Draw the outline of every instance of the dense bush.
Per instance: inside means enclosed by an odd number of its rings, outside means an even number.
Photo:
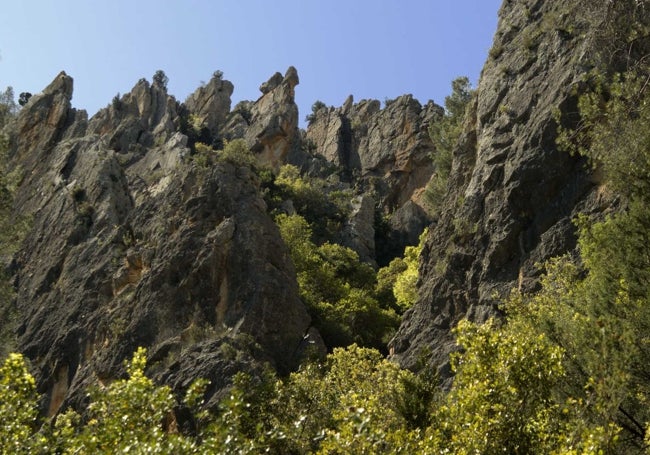
[[[4,91],[0,92],[0,129],[14,117],[16,113],[18,108],[15,102],[14,96],[14,92],[13,88],[9,86]]]
[[[327,107],[325,103],[319,100],[315,101],[317,102],[314,102],[311,108],[312,112],[306,116],[305,120],[310,126],[316,118],[316,116],[320,110],[324,109]]]
[[[28,102],[32,95],[30,92],[21,92],[19,95],[19,97],[18,102],[20,106],[25,106]]]
[[[218,153],[219,159],[223,161],[229,162],[235,165],[243,167],[253,167],[256,162],[255,156],[248,146],[244,139],[236,139],[231,141],[226,141],[224,144],[223,150]]]
[[[399,322],[398,316],[388,302],[378,301],[376,291],[376,272],[367,264],[361,262],[355,252],[348,248],[327,242],[318,246],[312,242],[312,231],[306,220],[298,215],[281,215],[276,218],[282,236],[289,249],[296,268],[301,297],[309,309],[314,321],[328,347],[346,346],[354,342],[379,349],[383,348]]]
[[[290,201],[296,212],[307,220],[315,236],[319,242],[328,241],[335,241],[350,211],[352,195],[352,190],[332,188],[332,185],[323,179],[315,177],[302,176],[298,167],[288,164],[282,166],[276,176],[269,174],[263,181],[264,197],[272,214],[282,213],[284,202]]]
[[[254,168],[257,162],[255,156],[248,147],[245,139],[236,139],[232,141],[225,141],[224,146],[222,150],[216,150],[212,147],[202,142],[195,142],[193,149],[192,160],[200,166],[205,168],[214,164],[218,161],[231,163],[236,166]]]
[[[153,78],[153,84],[158,86],[166,90],[169,79],[168,77],[163,70],[158,70],[154,73]]]

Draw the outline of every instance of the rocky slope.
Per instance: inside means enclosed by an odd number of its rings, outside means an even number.
[[[405,316],[400,329],[391,343],[392,356],[406,367],[414,367],[423,356],[428,356],[444,377],[449,377],[448,355],[455,347],[451,330],[462,317],[481,322],[498,314],[498,300],[515,288],[525,292],[535,289],[542,270],[539,266],[547,259],[573,250],[575,246],[575,229],[571,220],[580,212],[600,212],[613,203],[597,184],[597,177],[588,171],[582,159],[558,150],[556,143],[558,112],[565,126],[570,126],[576,107],[575,89],[590,66],[590,45],[589,9],[579,2],[505,1],[500,11],[499,26],[464,127],[464,133],[456,149],[446,199],[437,225],[431,229],[421,263],[419,301]]]
[[[50,415],[67,403],[83,406],[86,385],[109,382],[123,374],[122,362],[140,345],[150,349],[150,373],[180,394],[195,377],[211,379],[210,405],[214,405],[236,371],[258,371],[266,361],[282,373],[294,369],[309,345],[323,351],[322,341],[299,297],[294,267],[264,200],[260,176],[249,167],[214,156],[201,156],[200,150],[220,149],[227,140],[243,139],[259,165],[276,173],[284,163],[296,165],[303,174],[326,181],[329,189],[350,197],[347,217],[341,224],[338,240],[354,249],[367,263],[383,265],[416,241],[423,228],[434,220],[424,209],[422,191],[434,171],[430,155],[436,153],[427,129],[443,112],[433,101],[423,105],[406,94],[383,107],[376,99],[354,102],[351,96],[340,108],[322,106],[313,112],[306,132],[299,129],[294,90],[299,81],[297,71],[290,67],[284,75],[276,73],[260,87],[261,98],[231,106],[232,84],[218,72],[183,103],[168,94],[163,81],[139,80],[130,93],[116,99],[92,118],[71,107],[73,80],[63,72],[40,94],[33,96],[6,130],[10,137],[10,160],[24,176],[16,192],[15,212],[32,220],[24,241],[9,267],[17,294],[11,310],[15,321],[0,324],[0,336],[15,335],[15,347],[31,359]],[[406,315],[390,346],[392,357],[406,367],[415,368],[424,356],[448,379],[448,354],[456,348],[451,330],[462,317],[481,322],[498,313],[497,302],[513,289],[534,291],[541,272],[538,263],[576,248],[572,219],[578,212],[602,213],[615,203],[581,159],[556,149],[557,118],[566,126],[575,121],[576,88],[590,67],[591,32],[588,13],[598,13],[598,4],[586,10],[584,2],[505,1],[500,12],[500,24],[454,155],[446,198],[430,229],[421,264],[418,302]],[[283,211],[292,211],[291,201],[283,201]]]

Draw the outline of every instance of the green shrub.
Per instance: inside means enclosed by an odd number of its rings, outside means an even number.
[[[297,276],[301,297],[306,304],[327,346],[331,347],[348,345],[354,342],[370,347],[383,348],[399,322],[398,316],[391,307],[378,301],[375,295],[376,277],[374,270],[359,260],[357,253],[350,249],[336,244],[326,243],[316,247],[312,240],[312,232],[306,220],[298,215],[281,215],[276,218],[283,239],[289,248],[293,262],[296,266]]]
[[[445,114],[430,125],[429,134],[435,149],[432,158],[435,172],[425,188],[425,198],[430,214],[436,214],[446,192],[447,181],[451,170],[453,150],[459,140],[466,109],[473,95],[468,77],[460,77],[452,81],[452,93],[445,98]]]
[[[396,276],[393,287],[393,292],[401,314],[413,305],[417,298],[417,290],[416,286],[419,276],[418,272],[420,255],[424,246],[429,229],[425,229],[419,238],[419,242],[417,246],[407,246],[405,250],[403,261],[406,267],[403,271]]]
[[[325,103],[319,100],[315,101],[317,102],[314,102],[311,108],[312,112],[311,114],[307,115],[305,119],[308,124],[311,125],[316,118],[317,115],[319,111],[326,108],[327,107]]]
[[[322,241],[335,239],[340,231],[341,225],[345,220],[350,211],[352,194],[351,190],[339,189],[331,190],[330,185],[324,179],[305,177],[301,176],[300,171],[296,166],[287,164],[281,167],[276,177],[264,186],[265,190],[265,200],[272,211],[277,210],[281,207],[283,201],[291,200],[296,212],[305,218],[310,224],[314,232],[315,237]]]
[[[19,354],[12,353],[5,359],[0,371],[0,411],[4,417],[0,423],[0,452],[4,454],[26,454],[37,453],[46,447],[46,441],[44,437],[37,433],[40,423],[38,417],[38,403],[39,397],[36,390],[36,384],[33,376],[29,373],[23,357]]]
[[[0,130],[17,114],[18,108],[15,101],[14,96],[14,89],[10,86],[3,91],[0,91]]]
[[[236,139],[234,140],[225,142],[223,150],[218,153],[219,159],[241,167],[252,167],[255,165],[256,161],[255,155],[251,152],[245,140],[243,139]]]
[[[166,90],[169,79],[163,70],[157,70],[154,75],[153,78],[153,84],[158,86]]]

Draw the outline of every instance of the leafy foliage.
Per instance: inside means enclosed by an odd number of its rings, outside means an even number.
[[[361,345],[382,349],[397,326],[400,314],[413,304],[415,298],[415,289],[418,273],[418,262],[424,236],[419,247],[407,247],[405,259],[398,258],[378,275],[371,266],[360,261],[357,253],[330,240],[334,236],[328,232],[330,226],[345,219],[350,195],[341,198],[341,202],[333,201],[331,195],[326,189],[327,183],[321,180],[301,176],[298,168],[291,165],[284,165],[276,177],[271,176],[265,184],[267,191],[266,198],[270,206],[281,207],[281,201],[291,201],[298,214],[290,215],[279,213],[276,217],[283,239],[289,247],[296,269],[302,299],[307,305],[328,347],[345,346],[355,342]]]
[[[18,102],[20,106],[25,106],[28,102],[32,95],[30,92],[22,92],[19,94],[19,98]]]
[[[222,402],[218,414],[214,415],[200,409],[207,382],[201,379],[190,385],[184,402],[198,423],[195,435],[183,435],[176,432],[172,410],[178,405],[169,388],[156,386],[144,374],[147,353],[140,347],[127,367],[129,377],[93,391],[90,395],[89,418],[84,420],[72,410],[58,416],[54,426],[39,428],[38,398],[33,377],[28,373],[22,356],[13,353],[0,369],[0,410],[7,412],[0,428],[0,453],[144,453],[167,454],[220,453],[229,454],[294,453],[412,453],[419,431],[406,429],[406,419],[397,405],[406,392],[404,383],[415,380],[413,374],[384,359],[377,351],[353,346],[346,349],[336,349],[324,365],[311,364],[280,382],[270,370],[257,379],[241,373],[236,374],[231,392]]]
[[[430,126],[429,134],[435,147],[435,152],[432,157],[435,169],[435,173],[429,181],[425,190],[425,197],[430,210],[433,214],[437,211],[446,190],[447,181],[451,170],[453,149],[456,145],[462,131],[462,124],[467,106],[473,94],[468,77],[460,77],[452,81],[452,93],[445,98],[445,114]]]
[[[548,274],[543,283],[542,292],[533,297],[519,297],[520,304],[510,304],[510,311],[518,317],[527,318],[567,352],[567,380],[559,390],[584,404],[579,425],[600,429],[601,435],[610,446],[616,443],[616,431],[622,432],[617,450],[637,450],[643,446],[647,423],[650,419],[647,403],[650,398],[650,386],[647,366],[650,359],[650,306],[648,248],[650,233],[650,203],[648,177],[650,170],[650,110],[648,106],[650,95],[646,87],[647,70],[640,73],[636,71],[609,77],[600,74],[593,78],[593,90],[582,96],[579,102],[581,120],[576,130],[564,130],[560,137],[561,143],[572,151],[584,154],[603,175],[601,184],[623,196],[623,210],[596,222],[585,217],[578,220],[581,264],[577,265],[567,258],[558,259],[547,266]]]
[[[384,346],[387,338],[397,326],[398,318],[393,309],[377,300],[375,292],[376,274],[370,266],[361,262],[354,250],[335,244],[326,242],[319,246],[313,244],[311,228],[305,219],[298,215],[289,215],[281,214],[276,219],[282,236],[289,249],[296,268],[301,297],[308,307],[328,347],[345,346],[357,341],[361,345],[379,348]]]
[[[18,108],[15,102],[14,95],[14,89],[10,86],[0,93],[0,129],[6,125],[10,119],[14,117],[17,112]]]
[[[308,114],[305,119],[308,124],[311,125],[316,118],[317,113],[321,110],[326,108],[326,104],[320,100],[316,100],[318,101],[314,102],[311,108],[312,111],[311,114]]]
[[[272,213],[277,214],[283,212],[283,204],[290,201],[296,212],[308,221],[315,237],[319,242],[335,240],[350,210],[351,190],[338,189],[323,179],[305,176],[301,175],[299,168],[293,165],[288,164],[282,166],[276,176],[270,175],[263,183],[266,201]]]
[[[169,79],[168,77],[163,70],[158,70],[154,73],[153,78],[153,83],[158,86],[166,90]]]
[[[432,428],[433,436],[452,453],[549,453],[549,441],[558,431],[558,409],[552,403],[552,388],[563,375],[561,350],[547,341],[543,335],[532,337],[521,336],[529,332],[529,327],[519,328],[513,322],[505,329],[498,329],[493,322],[478,326],[465,321],[458,325],[457,332],[459,345],[465,350],[464,354],[455,356],[454,368],[457,374],[452,391],[437,417],[440,423]]]
[[[256,161],[255,155],[251,152],[245,140],[243,139],[236,139],[234,140],[225,142],[223,149],[219,155],[219,159],[241,167],[252,167],[255,165]]]
[[[407,270],[408,266],[402,257],[395,257],[387,266],[380,268],[377,272],[377,283],[375,290],[378,300],[384,302],[384,304],[399,311],[400,307],[397,303],[394,291],[395,281]]]
[[[218,161],[223,162],[227,162],[239,167],[245,167],[254,168],[257,162],[255,156],[248,147],[245,139],[237,139],[230,141],[225,141],[224,146],[222,150],[216,150],[212,147],[202,142],[198,142],[194,143],[194,152],[191,159],[200,166],[204,168],[210,167]]]
[[[220,428],[230,427],[228,434],[238,440],[245,453],[413,453],[419,431],[406,429],[406,421],[397,404],[405,393],[404,381],[415,378],[412,373],[400,370],[396,365],[383,359],[377,351],[352,345],[345,349],[336,348],[324,364],[310,364],[281,382],[268,375],[257,383],[244,376],[239,377],[230,397],[225,403],[223,416],[228,418]]]
[[[37,403],[38,397],[34,378],[29,374],[23,357],[19,354],[12,353],[5,359],[0,371],[0,411],[4,417],[0,425],[0,454],[29,454],[37,452],[45,446],[44,438],[36,433],[39,424]]]
[[[406,269],[396,277],[393,287],[393,291],[398,305],[402,312],[408,309],[414,304],[417,297],[417,291],[416,286],[419,275],[418,273],[419,259],[421,253],[428,234],[428,229],[426,228],[420,236],[418,245],[414,246],[408,246],[405,248],[404,259],[403,259]]]
[[[137,450],[142,453],[172,453],[176,450],[187,449],[191,447],[190,443],[164,429],[165,418],[170,417],[176,403],[169,387],[165,386],[159,387],[143,374],[146,363],[146,350],[139,348],[127,366],[128,379],[115,381],[109,387],[96,389],[90,394],[92,402],[89,407],[89,420],[79,431],[73,432],[71,426],[79,419],[70,411],[65,415],[57,427],[58,432],[70,436],[64,443],[70,453],[125,453],[131,450]]]

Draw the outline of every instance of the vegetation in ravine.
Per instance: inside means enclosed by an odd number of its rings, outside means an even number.
[[[415,287],[419,257],[424,239],[423,235],[419,246],[406,247],[404,258],[395,258],[388,266],[377,271],[370,265],[360,260],[356,252],[335,242],[335,234],[347,215],[351,191],[328,191],[327,184],[324,180],[301,176],[297,166],[285,165],[267,186],[267,200],[276,214],[275,218],[284,241],[288,247],[296,269],[301,298],[307,307],[328,348],[347,346],[353,343],[383,350],[399,324],[399,318],[415,301]],[[290,215],[282,212],[282,206],[289,200],[296,213]]]
[[[39,417],[39,398],[25,358],[18,354],[8,355],[0,369],[0,453],[112,453],[337,454],[360,453],[385,454],[443,453],[464,454],[576,454],[650,453],[650,191],[650,86],[644,58],[617,74],[591,73],[584,82],[589,91],[581,96],[579,125],[560,133],[561,145],[585,156],[603,177],[600,190],[620,195],[620,210],[594,219],[577,219],[579,258],[569,255],[548,261],[539,291],[531,295],[514,293],[503,302],[504,318],[479,325],[462,320],[455,330],[459,348],[451,360],[455,376],[450,391],[439,392],[435,375],[425,367],[419,375],[399,369],[376,350],[354,344],[333,350],[325,360],[308,363],[287,377],[278,378],[270,371],[258,378],[238,373],[230,393],[215,413],[206,412],[201,404],[208,384],[200,380],[191,385],[183,400],[174,396],[166,386],[157,386],[145,375],[146,351],[139,349],[127,366],[128,377],[91,392],[88,417],[68,411],[49,421]],[[298,215],[278,215],[278,222],[297,269],[303,298],[318,310],[320,304],[333,314],[332,338],[373,344],[384,336],[365,325],[355,326],[357,316],[335,306],[343,301],[357,298],[358,315],[381,327],[383,317],[397,310],[380,298],[409,267],[397,263],[375,276],[350,251],[338,245],[313,243],[310,223]],[[173,415],[181,407],[191,415],[192,431],[180,431]],[[626,53],[633,56],[649,28],[635,29]],[[629,9],[650,7],[646,1],[620,0]]]
[[[314,324],[319,330],[328,347],[346,346],[354,342],[379,349],[385,345],[400,321],[394,309],[378,299],[375,290],[377,283],[376,274],[372,267],[360,261],[356,252],[340,245],[327,242],[317,246],[312,240],[312,233],[308,223],[299,215],[290,215],[280,214],[276,219],[282,236],[289,249],[296,268],[301,298],[307,306],[314,319]]]

